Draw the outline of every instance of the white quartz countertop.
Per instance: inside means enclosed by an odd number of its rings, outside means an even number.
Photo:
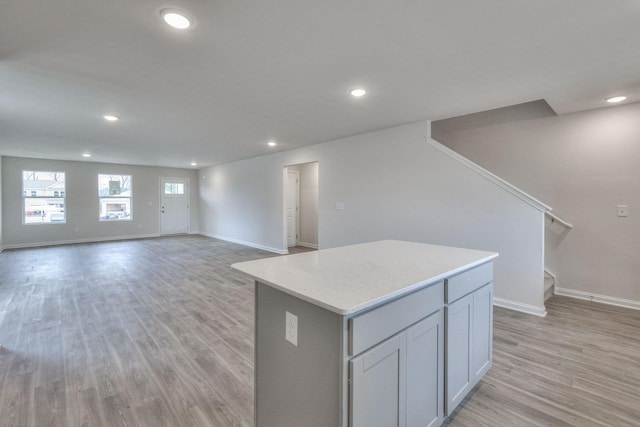
[[[496,258],[499,254],[492,252],[402,241],[387,240],[374,242],[238,263],[232,265],[233,269],[247,274],[260,282],[311,303],[342,315],[348,315],[377,305],[387,300],[393,299]]]

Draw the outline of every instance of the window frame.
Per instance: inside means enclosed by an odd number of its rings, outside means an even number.
[[[98,198],[98,219],[100,223],[104,223],[126,221],[133,221],[133,175],[124,173],[98,173],[97,177],[98,191],[97,190]],[[129,181],[129,185],[128,190],[129,194],[127,197],[120,194],[116,195],[111,194],[105,195],[101,195],[101,177],[105,177],[111,182],[114,177],[120,178],[120,183],[122,183],[124,177],[128,177]],[[103,212],[102,208],[103,206],[103,200],[107,199],[128,199],[128,215],[124,216],[117,216],[114,218],[104,218],[108,212]]]
[[[67,224],[66,196],[66,181],[67,175],[66,171],[57,170],[55,171],[47,170],[23,169],[21,170],[22,188],[22,200],[21,209],[22,225],[52,225]],[[53,199],[62,201],[62,211],[52,211],[51,214],[55,213],[57,214],[62,213],[63,217],[62,221],[52,221],[49,216],[49,221],[31,222],[27,222],[27,200],[32,200],[34,199],[39,199],[47,201]],[[53,175],[60,174],[64,176],[62,189],[52,190],[53,193],[57,192],[58,196],[52,195],[50,196],[37,194],[37,189],[31,189],[27,190],[25,183],[29,181],[25,179],[25,174],[33,174],[34,178],[36,174],[49,174]],[[47,211],[44,207],[49,204],[45,203],[43,209],[46,216]],[[26,195],[28,191],[30,195]]]

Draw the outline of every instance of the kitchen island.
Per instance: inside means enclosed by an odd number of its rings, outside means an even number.
[[[257,427],[318,426],[385,426],[439,426],[492,365],[492,298],[493,260],[497,253],[401,241],[388,240],[233,264],[233,268],[255,278],[255,418]]]

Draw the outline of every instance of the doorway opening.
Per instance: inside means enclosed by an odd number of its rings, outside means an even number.
[[[284,167],[284,242],[290,254],[309,250],[318,249],[318,202],[319,198],[318,183],[318,162],[303,163]]]
[[[160,178],[160,235],[185,234],[189,232],[189,183],[188,178]]]

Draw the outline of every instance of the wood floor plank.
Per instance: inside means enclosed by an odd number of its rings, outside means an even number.
[[[3,251],[0,255],[0,358],[0,426],[143,426],[246,427],[253,425],[253,282],[230,268],[231,263],[276,255],[262,251],[201,236],[179,236],[164,238]],[[547,303],[548,317],[538,318],[499,308],[494,311],[494,366],[445,424],[456,427],[597,426],[640,426],[640,311],[553,296]],[[292,253],[309,249],[291,248]]]

